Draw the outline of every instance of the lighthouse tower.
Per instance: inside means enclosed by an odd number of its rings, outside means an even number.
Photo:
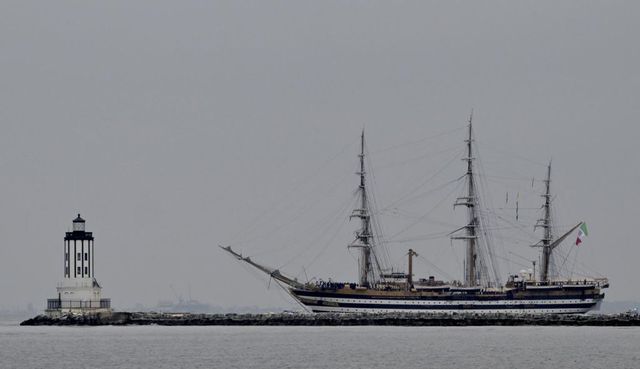
[[[85,221],[79,214],[73,221],[73,227],[71,232],[67,232],[64,239],[63,262],[63,279],[57,288],[58,297],[47,300],[47,314],[54,315],[64,312],[78,313],[105,312],[110,312],[110,299],[101,298],[101,287],[95,278],[95,267],[94,240],[92,232],[87,232],[85,228]]]

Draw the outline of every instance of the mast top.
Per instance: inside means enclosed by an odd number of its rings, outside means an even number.
[[[548,164],[547,167],[548,170],[547,175],[546,181],[550,181],[551,180],[550,175],[552,164],[552,159],[550,159]]]
[[[462,159],[467,161],[468,163],[468,169],[469,173],[473,171],[472,170],[471,161],[474,160],[472,152],[473,132],[472,125],[473,127],[473,110],[472,108],[468,121],[468,136],[464,141],[467,145],[467,157]]]

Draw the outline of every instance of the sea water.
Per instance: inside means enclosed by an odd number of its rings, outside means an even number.
[[[56,369],[85,368],[378,368],[390,369],[395,368],[580,368],[640,368],[640,328],[588,327],[321,327],[170,327],[164,326],[86,327],[25,327],[0,323],[0,368],[45,368]]]

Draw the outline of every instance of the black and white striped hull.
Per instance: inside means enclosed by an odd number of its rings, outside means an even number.
[[[430,297],[426,298],[414,297],[405,299],[401,298],[386,298],[367,295],[362,296],[352,295],[340,296],[340,294],[293,290],[293,295],[310,310],[317,313],[327,312],[336,313],[351,313],[356,312],[379,313],[395,312],[466,313],[500,313],[523,314],[576,314],[585,313],[596,308],[601,299],[601,295],[579,296],[541,296],[521,298],[502,297],[486,299],[479,299],[472,296],[458,297],[442,296],[438,298]]]

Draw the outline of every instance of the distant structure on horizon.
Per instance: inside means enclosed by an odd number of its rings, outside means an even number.
[[[64,243],[64,260],[63,264],[64,280],[57,285],[58,298],[48,299],[46,313],[51,316],[58,315],[62,313],[82,313],[111,312],[111,300],[101,297],[101,287],[95,278],[95,264],[94,241],[92,232],[85,232],[85,221],[79,214],[73,221],[73,227],[71,232],[66,232]]]

